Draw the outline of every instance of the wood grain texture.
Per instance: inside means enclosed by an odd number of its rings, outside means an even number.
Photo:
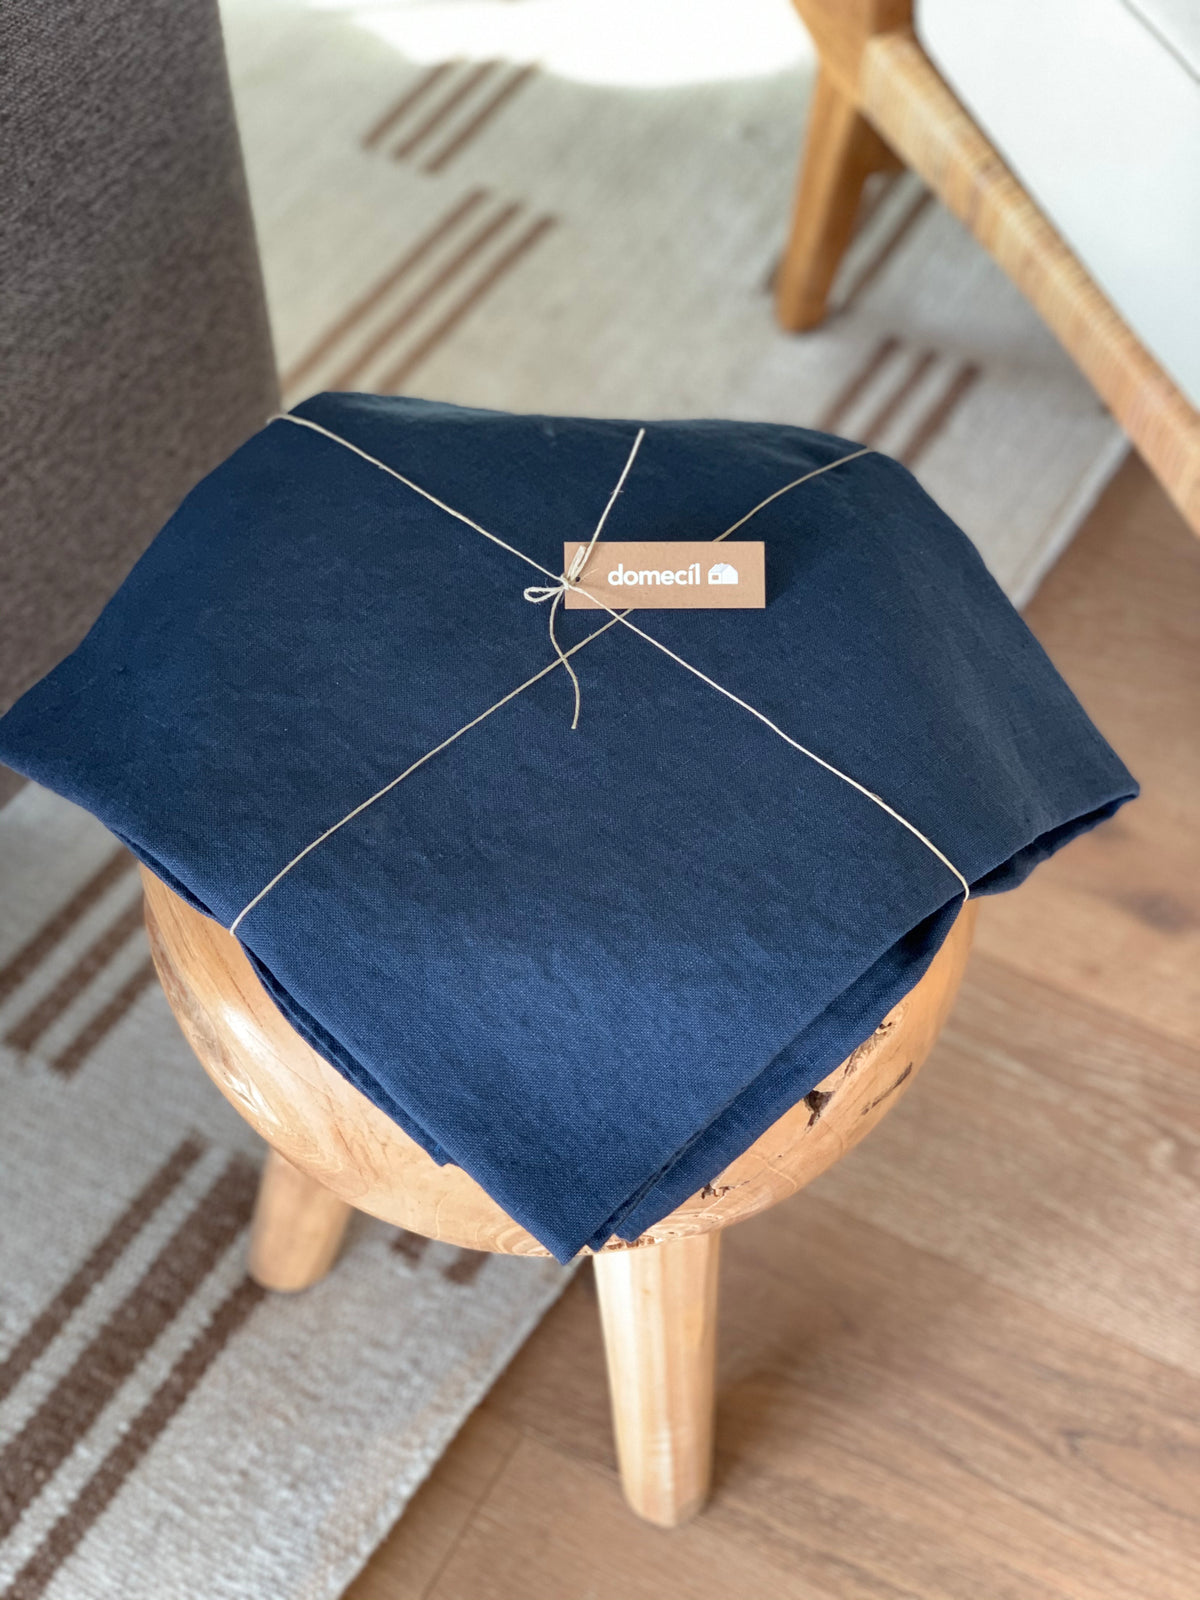
[[[1193,1600],[1200,1573],[1200,1383],[1029,1301],[826,1203],[817,1187],[726,1238],[715,1491],[705,1516],[667,1535],[623,1518],[603,1409],[603,1366],[587,1335],[593,1309],[584,1282],[575,1283],[484,1404],[487,1415],[521,1429],[522,1439],[423,1600],[556,1600],[570,1594],[700,1600],[757,1595],[811,1600]],[[573,1368],[546,1359],[550,1346],[575,1353]],[[870,1160],[870,1144],[851,1160]]]
[[[792,0],[818,50],[822,65],[851,99],[857,99],[864,51],[872,38],[881,33],[901,29],[912,22],[912,0]]]
[[[892,158],[883,141],[826,68],[818,73],[811,101],[789,237],[775,282],[776,315],[782,327],[792,331],[810,330],[824,319],[829,290],[858,219],[863,186],[869,174],[887,166]]]
[[[423,1483],[407,1506],[403,1517],[351,1587],[355,1600],[422,1600],[443,1570],[460,1537],[495,1484],[523,1438],[521,1430],[482,1408],[470,1415],[437,1464],[435,1473]]]
[[[928,1068],[924,1091],[879,1130],[870,1159],[827,1173],[821,1194],[856,1215],[976,1272],[987,1279],[1200,1378],[1200,1057],[1191,1049],[981,955],[974,958],[954,1015]]]
[[[711,1482],[720,1230],[670,1241],[650,1250],[601,1251],[595,1265],[618,1461],[625,1498],[641,1517],[663,1528],[676,1527],[698,1513],[707,1498]]]
[[[922,177],[947,208],[959,218],[1035,307],[1131,438],[1193,530],[1200,533],[1200,414],[1140,342],[942,79],[912,33],[908,0],[793,0],[820,53],[820,78],[836,88],[836,98],[818,88],[811,147],[805,150],[790,243],[779,273],[778,312],[784,327],[807,328],[819,320],[820,286],[838,265],[834,245],[848,243],[850,228],[842,224],[861,185],[851,153],[856,116],[869,123],[885,146]]]
[[[1200,415],[1140,342],[947,87],[909,30],[903,29],[871,37],[863,49],[858,79],[858,107],[894,150],[966,226],[1033,305],[1124,428],[1194,531],[1200,532]]]
[[[211,1079],[272,1148],[261,1186],[251,1245],[250,1273],[264,1288],[305,1289],[328,1271],[352,1205],[416,1234],[475,1250],[544,1255],[544,1248],[459,1168],[439,1165],[295,1032],[266,993],[237,940],[143,867],[145,917],[153,958],[171,1008]],[[629,1244],[613,1239],[600,1254],[603,1310],[618,1448],[629,1503],[638,1514],[665,1528],[692,1517],[707,1497],[711,1468],[718,1245],[721,1229],[779,1203],[851,1149],[905,1094],[936,1039],[961,979],[977,909],[965,906],[924,976],[859,1048],[719,1176],[657,1226]]]
[[[357,1208],[409,1230],[471,1249],[541,1256],[547,1252],[460,1168],[439,1165],[298,1036],[265,992],[236,939],[143,868],[147,928],[159,977],[182,1029],[212,1080],[244,1117],[291,1165]],[[975,919],[975,906],[967,906],[923,978],[870,1037],[814,1093],[788,1112],[719,1177],[637,1241],[647,1245],[707,1232],[744,1219],[792,1194],[856,1145],[908,1090],[934,1042],[960,983]]]
[[[1032,627],[1099,726],[1142,785],[1141,798],[1110,822],[1041,867],[1016,895],[996,897],[983,907],[976,934],[976,947],[1022,971],[1193,1047],[1200,1032],[1200,825],[1195,798],[1200,792],[1200,621],[1200,549],[1141,462],[1131,457],[1117,474],[1066,559],[1051,573],[1026,613]]]
[[[610,1600],[758,1600],[1192,1600],[1200,1590],[1200,1381],[1197,1377],[1196,1102],[1200,1001],[1170,932],[1129,911],[1128,894],[1190,896],[1200,847],[1200,792],[1191,763],[1200,675],[1200,551],[1143,465],[1133,458],[1119,474],[1029,612],[1041,639],[1146,786],[1120,847],[1120,878],[1085,838],[1038,871],[1018,893],[986,902],[962,999],[915,1091],[882,1129],[805,1193],[731,1232],[724,1242],[715,1486],[705,1516],[668,1534],[628,1519],[619,1494],[592,1275],[585,1268],[524,1347],[479,1412],[511,1453],[466,1522],[428,1497],[415,1501],[348,1600]],[[405,1550],[437,1540],[439,1572],[419,1588],[407,1588]],[[445,1471],[456,1483],[469,1465],[452,1450]]]
[[[352,1212],[350,1205],[294,1167],[274,1150],[269,1150],[259,1187],[249,1243],[248,1268],[251,1277],[262,1287],[279,1292],[296,1292],[309,1287],[327,1274],[336,1257]]]

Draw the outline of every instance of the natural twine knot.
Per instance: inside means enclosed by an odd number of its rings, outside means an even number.
[[[579,548],[557,584],[546,586],[530,586],[523,590],[524,599],[534,605],[552,601],[549,616],[549,637],[558,657],[571,679],[574,691],[574,712],[571,728],[577,730],[581,706],[581,693],[578,679],[567,656],[560,647],[555,630],[556,613],[568,590],[578,590],[581,577],[609,514],[631,468],[645,434],[645,427],[639,429],[626,462],[589,542]]]
[[[755,719],[799,753],[857,791],[911,833],[953,874],[962,886],[964,901],[970,897],[970,884],[962,872],[912,823],[866,786],[793,738],[763,713],[629,620],[628,610],[617,612],[590,594],[587,599],[611,619],[571,648],[571,655],[618,622]],[[555,669],[555,662],[537,672],[415,760],[382,787],[362,801],[297,852],[245,906],[231,922],[228,930],[234,934],[241,923],[301,861],[439,754]],[[352,453],[392,477],[445,513],[550,577],[554,575],[535,560],[350,441],[309,419],[289,413],[270,418],[311,430]],[[575,589],[606,518],[630,468],[644,433],[642,429],[591,541],[576,556],[556,585],[526,589],[525,597],[535,604],[553,596],[557,603],[569,589]],[[721,543],[777,499],[815,478],[872,452],[868,445],[812,469],[772,492],[712,542]],[[554,640],[559,659],[571,672],[570,663]],[[579,716],[579,685],[575,682],[576,700],[574,728]],[[554,639],[552,606],[550,636]]]

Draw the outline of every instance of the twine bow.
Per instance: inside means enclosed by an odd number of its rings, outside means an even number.
[[[645,434],[645,427],[639,429],[626,462],[589,542],[579,548],[557,584],[546,586],[528,586],[523,591],[524,599],[534,605],[552,601],[549,616],[549,638],[561,663],[570,677],[574,691],[574,713],[571,727],[573,731],[578,727],[581,705],[581,693],[579,681],[568,657],[561,648],[555,632],[556,613],[568,590],[577,588],[581,577],[610,512],[631,468]]]
[[[756,707],[734,693],[630,620],[628,610],[616,611],[591,594],[587,598],[610,619],[564,652],[554,634],[555,610],[568,590],[579,590],[579,580],[630,469],[646,430],[642,428],[590,541],[576,553],[564,574],[552,584],[525,589],[525,598],[536,605],[551,599],[550,634],[558,657],[453,732],[305,845],[256,893],[231,922],[228,930],[235,934],[240,924],[303,859],[452,744],[561,665],[565,666],[575,686],[575,712],[572,729],[579,725],[580,687],[568,658],[619,623],[752,717],[804,757],[861,794],[911,834],[952,873],[962,887],[964,902],[971,896],[968,879],[919,828],[868,787],[798,741]],[[552,579],[551,570],[357,445],[308,418],[285,412],[269,419],[303,427],[326,438],[384,472],[451,517]],[[711,542],[721,543],[776,500],[813,479],[871,453],[871,447],[864,446],[808,471],[772,492]]]

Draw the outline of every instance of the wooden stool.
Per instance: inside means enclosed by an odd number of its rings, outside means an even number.
[[[631,1245],[613,1241],[594,1257],[619,1462],[625,1495],[636,1513],[661,1526],[675,1526],[695,1513],[706,1499],[711,1473],[718,1249],[722,1228],[772,1206],[810,1182],[856,1144],[907,1090],[932,1046],[956,993],[968,951],[975,907],[960,917],[927,973],[868,1040],[715,1180]],[[543,1256],[548,1253],[461,1169],[440,1166],[297,1035],[270,1000],[235,938],[143,870],[147,923],[155,964],[173,1012],[210,1078],[271,1147],[259,1194],[250,1247],[250,1272],[265,1287],[294,1292],[320,1279],[334,1261],[352,1207],[414,1232],[474,1250]]]

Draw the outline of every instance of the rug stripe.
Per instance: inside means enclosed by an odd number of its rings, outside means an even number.
[[[969,363],[961,367],[950,384],[917,428],[899,455],[901,462],[911,469],[941,433],[964,398],[980,377],[980,368]]]
[[[5,1042],[20,1051],[29,1051],[69,1005],[108,964],[122,946],[144,922],[141,898],[121,912],[82,954],[47,995],[11,1027],[5,1036]]]
[[[7,1588],[0,1600],[38,1600],[63,1562],[70,1556],[207,1372],[208,1368],[267,1293],[250,1278],[244,1278],[219,1306],[208,1324],[172,1367],[170,1373],[98,1466],[70,1507],[51,1528],[44,1540]]]
[[[426,1237],[400,1228],[391,1242],[392,1251],[402,1256],[414,1266],[419,1263],[430,1240]]]
[[[41,962],[71,931],[77,923],[106,890],[135,865],[133,858],[124,849],[115,852],[45,924],[0,969],[0,1001],[4,1000],[34,972]]]
[[[72,1076],[87,1057],[123,1018],[155,979],[156,973],[152,960],[148,958],[133,973],[104,1006],[99,1009],[49,1064],[53,1070],[64,1076]]]
[[[0,1540],[6,1537],[123,1385],[152,1345],[173,1321],[245,1225],[253,1206],[257,1174],[251,1161],[237,1154],[165,1245],[139,1281],[0,1454]]]
[[[362,138],[361,145],[364,150],[374,148],[395,126],[404,116],[421,102],[453,67],[460,65],[460,61],[444,61],[433,65],[387,110]]]
[[[466,1248],[460,1248],[456,1257],[443,1268],[443,1276],[450,1282],[460,1286],[470,1285],[488,1260],[489,1253]]]
[[[555,217],[543,217],[535,221],[515,243],[495,261],[467,292],[402,361],[381,378],[381,387],[384,392],[394,391],[437,347],[444,339],[541,238],[557,223]]]
[[[290,390],[317,366],[355,325],[377,307],[390,291],[475,209],[490,195],[486,189],[474,188],[442,217],[402,255],[398,262],[359,299],[353,303],[341,317],[282,379],[282,388]]]
[[[880,175],[880,179],[869,198],[861,201],[854,229],[855,233],[861,236],[865,232],[885,201],[892,193],[901,176],[898,171]]]
[[[860,368],[852,375],[827,408],[815,425],[820,431],[836,432],[841,421],[899,346],[899,340],[894,336],[887,336],[876,345]]]
[[[845,297],[839,301],[835,309],[839,315],[851,308],[878,277],[933,201],[933,194],[924,188],[887,236],[881,246],[855,278]]]
[[[393,160],[402,160],[414,153],[430,134],[434,133],[460,104],[469,97],[480,84],[498,68],[499,64],[495,59],[479,63],[464,79],[442,99],[429,115],[404,139],[390,151]]]
[[[105,1234],[63,1286],[54,1295],[0,1365],[0,1401],[6,1397],[47,1348],[92,1289],[116,1263],[132,1241],[199,1160],[208,1146],[204,1140],[189,1136],[178,1145],[124,1209]]]
[[[343,390],[354,387],[360,376],[378,354],[435,299],[487,244],[520,213],[520,202],[513,202],[502,208],[500,212],[479,227],[424,288],[420,290],[358,351],[349,364],[337,373],[330,381],[329,388]]]
[[[861,432],[861,443],[873,446],[913,394],[937,358],[936,352],[926,351],[919,355],[907,374],[891,395],[886,398]]]
[[[498,87],[466,123],[433,155],[425,162],[423,170],[430,175],[440,173],[457,154],[477,137],[482,130],[519,91],[536,72],[536,65],[531,63],[514,71],[507,80]]]
[[[869,197],[861,199],[853,227],[852,237],[856,239],[864,234],[885,200],[889,196],[900,177],[900,173],[895,172],[881,175],[881,180]],[[785,251],[781,250],[773,259],[762,280],[763,293],[771,294],[776,290],[780,268],[783,263]],[[830,306],[831,315],[837,307]]]

